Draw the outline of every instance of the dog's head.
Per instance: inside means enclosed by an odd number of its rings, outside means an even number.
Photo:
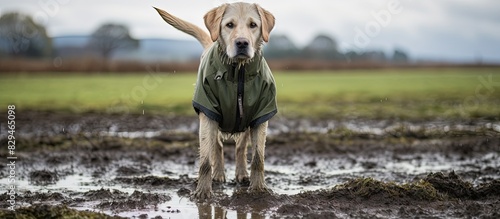
[[[213,41],[219,41],[229,58],[237,60],[239,62],[244,62],[253,58],[256,52],[260,52],[262,42],[268,42],[270,33],[274,26],[275,22],[274,16],[269,12],[256,4],[242,3],[234,3],[230,4],[225,4],[211,10],[204,16],[205,24],[209,31]]]

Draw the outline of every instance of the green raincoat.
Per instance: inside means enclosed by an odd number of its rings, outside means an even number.
[[[256,54],[254,58],[249,62],[240,67],[236,64],[227,62],[227,56],[220,50],[218,42],[215,42],[204,55],[201,60],[193,101],[193,107],[197,113],[203,112],[209,118],[218,122],[221,131],[229,133],[244,132],[248,127],[252,128],[267,121],[277,113],[276,94],[275,82],[270,69],[261,54]]]

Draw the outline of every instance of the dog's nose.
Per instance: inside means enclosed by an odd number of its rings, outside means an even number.
[[[237,48],[242,49],[246,49],[248,47],[249,43],[249,41],[247,39],[243,38],[237,38],[235,42],[236,42],[236,44]]]

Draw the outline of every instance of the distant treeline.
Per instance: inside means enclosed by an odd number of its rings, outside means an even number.
[[[327,35],[320,34],[313,39],[309,44],[302,48],[298,48],[286,35],[273,35],[268,45],[266,45],[265,51],[267,59],[277,59],[281,60],[286,59],[305,60],[328,61],[333,61],[341,63],[344,62],[350,63],[350,62],[373,63],[390,63],[403,64],[409,62],[409,56],[402,49],[395,49],[392,54],[386,54],[382,51],[373,50],[361,51],[355,51],[341,52],[335,39]]]
[[[179,44],[180,51],[172,48],[173,57],[162,59],[161,54],[156,61],[132,59],[125,60],[116,58],[112,54],[131,54],[139,48],[139,41],[130,36],[128,26],[110,23],[102,25],[97,29],[84,41],[75,46],[74,42],[63,47],[54,45],[53,38],[47,35],[45,27],[35,22],[30,16],[15,12],[3,14],[0,18],[0,72],[73,72],[133,72],[156,71],[170,72],[195,71],[198,67],[198,56],[196,48],[181,60],[180,52],[186,50],[188,46]],[[450,64],[410,62],[409,56],[401,49],[394,50],[391,54],[387,54],[382,51],[355,51],[341,52],[335,39],[326,35],[319,35],[303,48],[299,48],[285,35],[272,35],[270,42],[264,48],[265,56],[272,68],[278,70],[323,70],[330,69],[363,68],[409,67],[422,66],[448,66]],[[163,47],[156,50],[164,50]]]
[[[101,59],[72,59],[64,60],[57,58],[53,59],[0,59],[0,74],[4,73],[31,72],[36,73],[51,72],[72,73],[111,73],[115,72],[144,73],[173,73],[196,72],[198,68],[199,60],[188,61],[184,62],[153,62],[125,61],[115,60],[106,62]],[[298,60],[290,59],[282,60],[272,59],[267,61],[273,71],[310,71],[325,70],[333,72],[339,69],[372,69],[395,68],[448,68],[452,67],[463,68],[493,67],[498,68],[500,65],[488,64],[461,64],[428,62],[426,63],[412,63],[400,64],[373,62],[345,62],[312,60]]]

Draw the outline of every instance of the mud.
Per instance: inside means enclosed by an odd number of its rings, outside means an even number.
[[[271,121],[266,151],[266,183],[272,191],[268,193],[249,193],[246,189],[248,184],[236,184],[234,177],[234,142],[225,142],[226,183],[213,185],[214,198],[204,201],[192,200],[190,196],[197,183],[197,120],[193,117],[178,117],[154,115],[112,115],[90,114],[77,115],[45,112],[19,112],[16,116],[16,182],[15,211],[8,210],[10,195],[6,192],[0,195],[0,218],[69,218],[258,218],[403,218],[412,217],[461,218],[465,217],[486,218],[499,218],[500,198],[500,122],[488,120],[460,121],[409,121],[319,120],[276,118]],[[9,185],[7,168],[4,164],[0,176],[2,185]],[[1,123],[0,143],[6,146],[6,126]],[[1,150],[0,162],[7,163],[7,150]]]

